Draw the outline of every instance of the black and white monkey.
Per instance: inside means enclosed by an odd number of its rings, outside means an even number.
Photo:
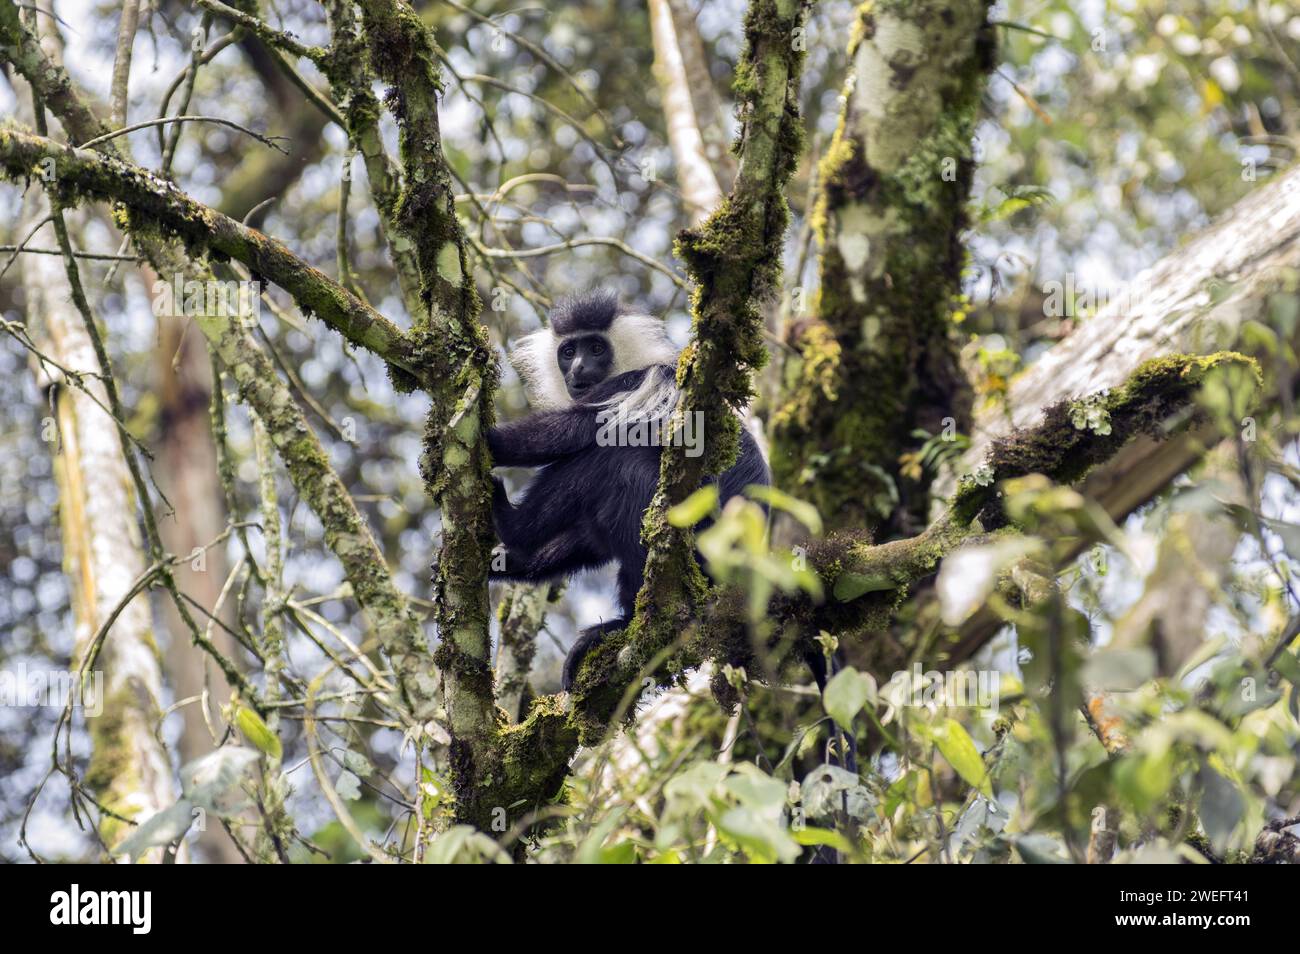
[[[597,438],[606,422],[661,422],[671,414],[679,398],[674,376],[678,353],[659,318],[623,311],[615,294],[597,292],[565,300],[551,312],[549,327],[525,336],[508,357],[520,375],[534,414],[492,429],[487,436],[495,467],[541,467],[517,504],[510,501],[500,478],[494,480],[493,518],[504,553],[504,569],[493,569],[492,578],[541,582],[617,561],[620,617],[582,631],[563,667],[563,689],[570,689],[583,656],[607,634],[627,627],[642,581],[647,552],[640,538],[643,518],[658,484],[661,446],[635,446]],[[750,484],[770,484],[769,468],[752,436],[742,427],[737,462],[717,479],[723,504]]]

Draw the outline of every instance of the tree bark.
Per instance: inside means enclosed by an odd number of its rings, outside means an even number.
[[[132,484],[117,424],[107,412],[108,398],[94,350],[80,314],[67,299],[65,266],[58,256],[25,255],[21,263],[29,320],[45,353],[71,371],[82,373],[84,389],[55,385],[59,445],[55,460],[60,496],[60,517],[66,574],[71,586],[75,626],[71,671],[103,675],[102,714],[86,718],[93,748],[84,781],[107,812],[100,817],[99,835],[110,849],[131,831],[127,820],[141,821],[176,802],[171,761],[157,734],[164,692],[147,593],[127,597],[146,568]],[[31,191],[23,233],[49,213],[49,204],[41,191]],[[120,605],[120,610],[95,657],[93,640]],[[162,860],[161,848],[145,855],[150,861]]]
[[[721,202],[722,192],[707,154],[700,123],[694,105],[673,16],[668,0],[649,0],[648,4],[655,57],[654,73],[659,86],[663,110],[676,168],[678,184],[690,223],[698,227]]]
[[[1137,276],[1130,285],[1137,293],[1118,296],[1012,382],[1005,406],[985,411],[976,417],[971,447],[933,487],[936,501],[956,492],[958,478],[979,468],[996,441],[1019,429],[1037,426],[1048,407],[1118,385],[1143,362],[1176,352],[1206,352],[1235,343],[1248,321],[1263,319],[1300,295],[1300,165],[1261,185],[1205,230]],[[1164,441],[1142,435],[1089,473],[1078,489],[1118,521],[1165,489],[1223,436],[1217,427],[1191,428]],[[948,648],[950,664],[966,659],[996,633],[1001,624],[994,614],[981,612],[964,625],[956,642]]]
[[[949,418],[963,430],[969,419],[970,391],[957,365],[952,326],[960,304],[963,251],[960,239],[975,164],[970,147],[985,79],[995,60],[994,27],[987,22],[987,0],[913,0],[861,5],[854,29],[840,126],[822,163],[822,186],[813,222],[821,245],[820,284],[814,318],[791,328],[798,355],[784,368],[785,393],[773,417],[773,476],[784,489],[815,504],[828,528],[881,527],[886,533],[914,533],[926,524],[927,486],[903,479],[898,457],[916,443],[915,428],[938,434]]]

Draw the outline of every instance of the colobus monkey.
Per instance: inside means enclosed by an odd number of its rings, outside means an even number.
[[[659,434],[658,425],[670,417],[679,399],[674,374],[678,353],[659,318],[624,312],[612,293],[593,293],[563,301],[550,315],[550,326],[526,336],[508,356],[521,377],[534,414],[492,429],[487,437],[495,466],[541,467],[518,504],[511,504],[501,479],[494,479],[493,515],[496,532],[505,549],[505,569],[493,569],[492,578],[539,582],[618,562],[618,599],[622,616],[583,631],[565,659],[562,688],[570,689],[583,656],[607,634],[627,627],[642,580],[647,552],[641,541],[642,520],[658,484],[661,448],[658,442],[609,440],[611,422],[641,427],[643,433]],[[747,485],[770,483],[769,468],[752,436],[742,426],[738,461],[717,480],[722,503],[741,492]]]

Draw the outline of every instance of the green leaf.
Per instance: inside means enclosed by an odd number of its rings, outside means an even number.
[[[335,784],[335,790],[341,797],[347,800],[358,800],[361,795],[359,779],[353,772],[345,770],[340,775]]]
[[[151,848],[167,845],[179,840],[188,830],[194,819],[194,807],[188,800],[182,799],[171,806],[154,814],[141,824],[112,851],[113,855],[128,854],[133,864]]]
[[[464,825],[457,825],[439,835],[434,839],[427,852],[425,858],[426,863],[433,864],[449,864],[454,863],[457,856],[469,841],[477,832],[472,826]]]
[[[745,488],[746,495],[754,499],[762,501],[775,508],[789,513],[803,524],[813,535],[820,535],[823,524],[819,513],[814,505],[784,492],[775,487],[760,485],[751,485]]]
[[[786,804],[787,784],[768,775],[756,766],[746,763],[741,763],[735,766],[736,772],[726,778],[723,784],[724,790],[736,798],[741,804],[757,810],[779,812]]]
[[[467,825],[458,825],[437,836],[431,844],[425,856],[425,864],[474,863],[489,862],[503,864],[511,864],[511,858],[493,839]]]
[[[624,840],[607,847],[602,848],[600,854],[600,864],[634,864],[637,859],[637,847],[634,841]]]
[[[252,749],[236,745],[227,745],[185,764],[179,771],[183,796],[195,805],[225,818],[235,817],[253,804],[246,790],[247,783],[253,778],[260,756]]]
[[[1288,681],[1295,686],[1300,686],[1300,660],[1294,654],[1287,652],[1281,652],[1272,667]]]
[[[1171,750],[1167,749],[1162,752],[1122,758],[1116,761],[1114,771],[1115,785],[1137,811],[1145,811],[1162,799],[1169,790],[1173,782],[1173,768],[1174,756]]]
[[[665,786],[665,793],[668,797],[682,800],[697,808],[707,807],[710,803],[710,798],[729,771],[728,767],[712,761],[698,762],[675,776]]]
[[[876,801],[856,774],[835,766],[824,764],[815,768],[805,776],[800,785],[800,798],[806,815],[811,818],[825,817],[845,809],[851,817],[862,818]]]
[[[605,862],[605,850],[603,844],[621,822],[627,809],[618,808],[591,830],[576,851],[575,862],[579,864],[599,864]]]
[[[757,811],[736,807],[725,812],[715,823],[720,833],[741,847],[751,860],[763,863],[792,862],[799,856],[799,846],[778,821],[763,816]]]
[[[973,740],[963,726],[954,719],[948,718],[933,729],[932,735],[940,752],[962,779],[987,797],[992,798],[992,790],[983,760]]]
[[[827,683],[823,696],[823,705],[829,715],[842,727],[849,727],[856,716],[866,704],[876,705],[877,687],[873,677],[850,667],[841,670]]]
[[[1207,764],[1200,773],[1203,791],[1199,812],[1200,819],[1215,851],[1221,854],[1229,847],[1232,835],[1244,813],[1244,802],[1236,786]]]
[[[1015,846],[1026,864],[1070,864],[1069,860],[1059,842],[1049,836],[1041,834],[1028,834],[1015,838]]]
[[[695,525],[715,510],[718,503],[718,489],[716,484],[708,484],[692,494],[685,500],[669,509],[666,515],[668,522],[675,527],[686,527]]]
[[[255,711],[241,704],[237,706],[234,715],[234,721],[240,731],[251,744],[272,758],[278,760],[282,758],[282,746],[278,737]]]
[[[837,578],[834,588],[833,594],[838,601],[849,602],[867,593],[896,589],[896,583],[884,576],[858,574],[851,571],[846,571]]]
[[[792,836],[797,843],[804,846],[829,846],[843,853],[849,853],[852,849],[852,843],[840,832],[829,829],[809,826],[791,832]]]

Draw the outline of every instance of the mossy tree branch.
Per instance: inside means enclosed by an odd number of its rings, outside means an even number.
[[[66,71],[47,58],[37,37],[20,19],[20,5],[12,0],[0,0],[0,52],[30,84],[40,98],[59,119],[67,133],[79,142],[86,142],[106,135],[112,129],[94,113],[79,94]],[[100,151],[113,155],[121,155],[124,140],[108,140],[100,146]]]
[[[354,4],[345,0],[327,0],[324,4],[332,36],[330,54],[321,65],[342,112],[350,141],[361,156],[366,170],[371,195],[380,214],[380,229],[391,254],[405,308],[413,318],[424,312],[419,267],[410,241],[400,235],[396,213],[401,193],[401,175],[385,149],[379,127],[380,104],[372,91],[365,37],[362,33],[360,18]]]
[[[301,410],[272,363],[240,321],[223,315],[196,315],[196,323],[238,387],[240,397],[254,409],[286,467],[292,483],[321,521],[326,545],[339,560],[356,599],[388,657],[402,690],[404,704],[417,719],[431,716],[436,686],[429,667],[430,657],[420,624],[394,580],[370,530]]]
[[[500,769],[495,798],[498,804],[519,798],[532,804],[553,796],[565,777],[568,762],[579,743],[597,743],[615,717],[628,711],[644,676],[668,679],[687,661],[684,657],[665,665],[703,612],[709,589],[695,560],[693,533],[668,525],[665,511],[699,487],[706,475],[719,473],[736,460],[739,421],[735,415],[752,397],[751,373],[766,361],[758,303],[779,286],[781,242],[789,216],[783,192],[803,142],[798,109],[798,85],[803,56],[799,32],[808,4],[801,0],[753,0],[745,17],[746,44],[735,82],[743,124],[737,145],[741,166],[731,194],[703,226],[681,233],[676,246],[698,286],[692,302],[693,340],[679,362],[678,379],[684,393],[679,413],[701,410],[707,451],[696,459],[670,451],[663,453],[658,491],[647,515],[644,533],[650,552],[634,621],[627,631],[612,635],[587,657],[570,698],[548,696],[535,700],[523,724],[502,727],[499,736]]]
[[[544,585],[513,584],[506,587],[498,605],[497,616],[500,627],[500,639],[495,674],[499,704],[511,722],[518,722],[533,694],[529,680],[533,660],[536,654],[536,640],[544,625],[547,612],[559,597],[563,588],[559,585]]]
[[[432,400],[426,427],[422,472],[428,491],[439,507],[443,534],[431,581],[440,642],[435,657],[442,680],[451,741],[452,784],[457,818],[487,830],[496,812],[508,810],[512,800],[504,791],[499,716],[493,687],[487,578],[494,535],[491,516],[491,462],[484,436],[493,422],[493,398],[497,381],[496,360],[479,317],[480,303],[469,266],[467,242],[456,214],[450,171],[442,147],[438,108],[442,86],[432,38],[418,14],[403,0],[364,0],[359,4],[370,67],[389,88],[384,101],[397,122],[403,185],[389,211],[398,237],[410,243],[419,273],[424,310],[416,316],[413,335],[429,364],[445,369],[426,388]]]
[[[578,692],[599,722],[619,703],[626,679],[675,644],[696,618],[709,592],[694,555],[694,533],[668,523],[666,511],[699,488],[707,476],[721,473],[736,460],[740,422],[737,415],[753,397],[752,374],[767,361],[759,303],[776,292],[780,285],[782,243],[789,216],[784,190],[798,160],[803,138],[797,98],[803,57],[800,33],[808,4],[799,0],[752,0],[744,21],[745,46],[734,82],[742,125],[736,148],[741,162],[731,193],[705,223],[680,234],[675,248],[697,286],[692,299],[693,339],[680,358],[677,375],[682,394],[677,413],[701,416],[705,453],[690,458],[681,448],[666,448],[662,456],[658,490],[647,513],[643,534],[649,553],[634,620],[625,633],[608,639],[590,657],[578,676]]]
[[[851,62],[840,123],[821,167],[821,191],[812,220],[821,242],[820,286],[812,317],[793,326],[798,357],[786,363],[784,394],[774,416],[772,466],[777,484],[815,504],[830,528],[866,527],[906,533],[924,525],[929,508],[925,485],[910,484],[900,476],[899,459],[919,427],[938,434],[949,417],[964,431],[969,426],[970,394],[957,363],[951,328],[960,303],[963,251],[960,240],[974,168],[971,143],[986,75],[994,64],[995,41],[986,0],[891,0],[861,4],[848,48]]]
[[[1252,322],[1271,323],[1292,310],[1300,288],[1300,167],[1291,168],[1259,186],[1209,226],[1127,283],[1134,293],[1115,295],[1100,312],[1013,379],[1005,402],[978,414],[969,450],[934,483],[933,496],[949,497],[956,492],[956,478],[973,470],[987,457],[994,441],[1035,426],[1043,408],[1098,388],[1120,386],[1144,361],[1178,352],[1207,352],[1237,345]],[[1119,522],[1193,465],[1218,436],[1217,428],[1185,429],[1170,440],[1137,439],[1091,473],[1078,489]],[[987,642],[1002,625],[999,615],[985,609],[963,624],[960,641],[949,649],[949,660],[961,661]],[[1080,538],[1074,556],[1088,544]],[[1292,347],[1300,346],[1300,336],[1292,335]]]
[[[619,704],[625,688],[649,661],[660,658],[698,618],[709,591],[695,558],[693,532],[669,525],[665,512],[699,487],[707,475],[720,473],[736,460],[739,422],[736,414],[753,397],[751,374],[767,360],[759,302],[779,288],[781,243],[789,216],[783,191],[796,163],[802,139],[797,97],[803,56],[799,35],[808,4],[794,0],[753,0],[744,19],[746,45],[734,80],[743,124],[737,146],[741,166],[731,193],[705,223],[678,236],[677,251],[697,285],[692,301],[693,339],[678,363],[678,382],[683,392],[678,414],[702,414],[706,453],[693,458],[671,448],[662,455],[659,488],[650,507],[643,532],[649,551],[645,583],[637,601],[635,620],[626,632],[610,637],[590,655],[578,675],[575,705],[598,731]]]
[[[303,262],[283,244],[192,199],[173,184],[140,167],[117,158],[63,144],[14,128],[0,129],[0,166],[10,179],[53,178],[64,202],[88,199],[118,203],[120,224],[135,234],[152,232],[160,238],[177,238],[191,251],[205,250],[219,258],[228,257],[244,263],[254,275],[268,279],[291,293],[304,313],[317,316],[354,343],[373,352],[395,367],[418,374],[421,366],[414,357],[409,343],[399,328],[320,271]]]
[[[1258,382],[1260,372],[1254,360],[1233,351],[1203,356],[1178,354],[1147,360],[1119,387],[1096,393],[1086,399],[1106,428],[1094,429],[1076,427],[1072,413],[1077,402],[1062,401],[1046,408],[1038,424],[1007,435],[992,444],[982,465],[962,481],[950,506],[920,535],[876,545],[856,544],[833,556],[835,564],[819,560],[816,549],[811,556],[829,592],[840,602],[851,601],[862,594],[868,605],[887,605],[884,617],[859,616],[872,622],[871,633],[879,633],[913,585],[936,572],[942,559],[973,536],[1012,527],[1004,510],[1002,484],[1009,479],[1039,473],[1062,485],[1078,484],[1096,467],[1111,459],[1133,439],[1143,437],[1160,440],[1200,423],[1203,415],[1194,403],[1203,384],[1212,373],[1231,366],[1245,366]],[[878,674],[887,678],[916,647],[908,647],[896,658],[880,653]],[[868,635],[851,616],[847,635]],[[934,648],[932,655],[944,656],[953,648],[951,641]]]

